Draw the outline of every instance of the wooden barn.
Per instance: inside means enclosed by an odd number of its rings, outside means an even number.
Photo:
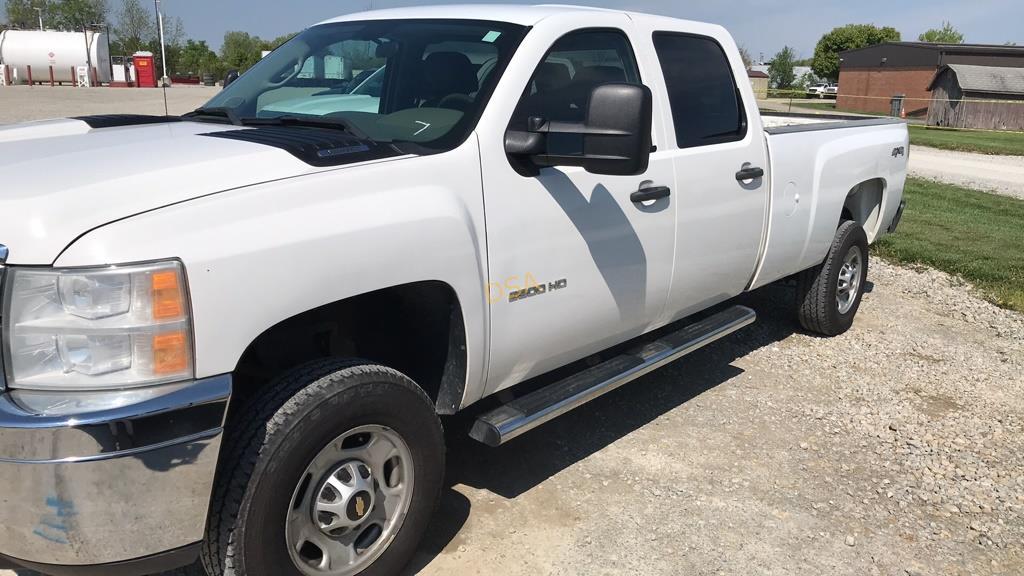
[[[934,126],[996,130],[1024,131],[1024,68],[950,64],[939,69],[929,87],[932,94],[932,101],[928,111],[927,124]]]

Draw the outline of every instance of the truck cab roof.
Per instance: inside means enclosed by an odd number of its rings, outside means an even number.
[[[340,16],[320,22],[319,24],[364,20],[417,19],[452,19],[452,14],[459,14],[459,19],[501,21],[526,26],[532,26],[545,19],[553,16],[584,12],[610,12],[631,15],[654,16],[630,11],[587,6],[550,4],[536,5],[494,4],[450,4],[440,5],[416,6],[358,12]],[[678,20],[672,18],[657,16],[659,18]]]

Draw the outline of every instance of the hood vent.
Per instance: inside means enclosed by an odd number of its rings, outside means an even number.
[[[87,124],[94,129],[99,129],[141,125],[180,122],[180,117],[168,116],[138,115],[132,114],[112,114],[110,115],[100,115],[73,117],[72,119],[79,120]]]
[[[207,133],[202,136],[235,140],[279,148],[286,151],[307,164],[318,167],[331,167],[392,157],[402,154],[392,146],[358,138],[339,130],[294,126],[266,126],[260,127]]]

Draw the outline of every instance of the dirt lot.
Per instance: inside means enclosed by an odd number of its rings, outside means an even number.
[[[164,103],[161,89],[147,89],[82,88],[37,86],[33,87],[18,86],[14,87],[0,87],[0,124],[21,121],[94,114],[123,113],[162,115],[164,111]],[[179,86],[167,90],[169,113],[182,114],[202,105],[219,92],[219,88]]]
[[[413,568],[432,575],[508,574],[879,575],[1022,574],[1024,565],[1024,316],[992,307],[955,279],[931,270],[912,270],[875,261],[869,277],[872,283],[852,332],[833,340],[798,333],[789,313],[790,287],[774,286],[741,299],[760,313],[759,323],[498,449],[487,449],[457,434],[467,422],[450,419],[449,483],[437,521]],[[11,90],[0,89],[0,115],[29,114],[11,109]],[[77,102],[65,105],[64,113],[85,114]],[[89,101],[87,110],[118,108]],[[44,107],[31,99],[21,101],[33,111]]]

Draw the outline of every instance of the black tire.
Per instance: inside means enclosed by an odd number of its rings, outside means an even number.
[[[386,575],[398,573],[412,558],[438,503],[443,482],[445,455],[443,431],[430,398],[410,379],[393,369],[363,361],[331,359],[313,362],[293,370],[276,379],[264,393],[236,412],[236,421],[230,424],[222,453],[222,465],[215,488],[201,560],[210,576],[300,576],[289,555],[285,535],[285,517],[295,488],[310,461],[331,441],[354,427],[373,424],[392,428],[407,444],[412,455],[415,482],[407,515],[392,543],[361,574]]]
[[[867,237],[861,225],[853,221],[844,221],[839,227],[824,262],[799,274],[797,285],[797,315],[800,324],[805,330],[827,336],[836,336],[848,331],[860,306],[868,271],[868,246]],[[852,305],[845,313],[840,311],[837,301],[838,279],[846,257],[854,248],[859,249],[862,259],[862,264],[859,269],[860,279]]]
[[[201,562],[197,561],[195,564],[170,571],[161,573],[156,576],[208,576],[203,567]]]

